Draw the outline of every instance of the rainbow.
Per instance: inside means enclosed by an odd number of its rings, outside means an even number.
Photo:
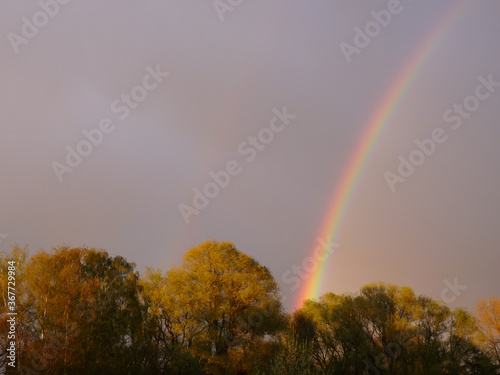
[[[346,167],[341,176],[340,181],[329,203],[327,213],[322,223],[321,228],[317,237],[326,241],[331,245],[338,235],[347,209],[365,165],[384,129],[391,119],[406,93],[420,73],[436,49],[444,39],[450,29],[460,17],[469,2],[459,2],[451,8],[439,22],[414,50],[410,57],[390,85],[386,93],[370,115],[363,133]],[[300,308],[305,300],[318,298],[323,284],[328,264],[326,260],[317,265],[315,272],[305,282],[297,295],[295,307]],[[317,248],[316,241],[311,252]]]

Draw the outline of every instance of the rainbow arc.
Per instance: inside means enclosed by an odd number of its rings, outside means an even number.
[[[403,67],[392,81],[382,99],[375,107],[369,117],[361,137],[341,176],[339,182],[329,203],[328,208],[317,237],[330,241],[332,243],[337,241],[346,212],[366,163],[372,153],[374,148],[384,129],[390,121],[406,94],[429,60],[455,23],[460,19],[469,2],[462,1],[453,5],[440,20],[436,26],[428,33],[413,51]],[[313,274],[303,284],[297,295],[295,307],[300,308],[305,300],[319,298],[329,264],[334,255],[326,261],[320,263]],[[316,248],[316,243],[312,247],[311,254]]]

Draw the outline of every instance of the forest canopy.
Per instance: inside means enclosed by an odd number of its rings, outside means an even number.
[[[302,308],[290,314],[284,311],[278,284],[268,269],[250,256],[240,251],[231,243],[210,240],[187,251],[180,266],[165,271],[149,268],[142,277],[134,264],[119,256],[113,257],[103,250],[60,246],[49,252],[41,250],[30,256],[28,249],[16,246],[8,253],[1,253],[0,285],[3,291],[0,301],[0,373],[13,374],[500,374],[500,298],[478,301],[476,315],[460,308],[452,310],[442,301],[415,294],[412,289],[379,282],[365,286],[356,294],[326,294],[317,300],[307,300]],[[15,263],[16,324],[15,329],[15,362],[9,359],[9,267]]]

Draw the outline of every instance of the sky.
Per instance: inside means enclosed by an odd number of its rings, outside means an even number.
[[[351,1],[250,0],[182,1],[109,1],[43,0],[39,2],[4,1],[0,19],[0,242],[0,250],[8,250],[16,243],[33,251],[61,245],[101,248],[135,263],[142,274],[149,267],[165,270],[180,264],[185,251],[208,239],[228,241],[269,268],[282,289],[287,310],[292,310],[299,291],[322,269],[319,293],[354,293],[367,283],[382,281],[412,288],[455,307],[473,308],[479,299],[500,295],[499,172],[500,51],[498,47],[500,3],[492,0],[462,1],[389,0]],[[305,271],[327,217],[332,214],[331,203],[373,119],[400,76],[407,85],[397,93],[391,112],[366,152],[332,240],[339,246]]]

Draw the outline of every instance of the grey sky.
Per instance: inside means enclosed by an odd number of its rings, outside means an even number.
[[[147,265],[164,269],[179,263],[184,252],[206,239],[229,240],[271,269],[287,297],[294,294],[281,275],[310,254],[331,198],[367,124],[368,117],[424,37],[457,5],[457,1],[401,1],[402,11],[348,63],[339,46],[343,41],[352,45],[356,27],[362,28],[374,18],[369,11],[387,9],[389,1],[283,1],[245,0],[220,18],[211,1],[69,1],[15,53],[8,34],[22,35],[23,16],[30,20],[42,8],[35,2],[4,1],[0,19],[0,127],[0,192],[0,233],[9,234],[0,244],[3,250],[17,242],[34,250],[63,244],[102,248],[136,263],[142,273]],[[477,299],[499,294],[500,235],[497,226],[500,211],[498,161],[500,89],[486,98],[457,131],[443,121],[443,113],[475,92],[479,76],[500,78],[499,22],[500,4],[492,0],[471,2],[452,25],[399,104],[371,154],[345,216],[337,242],[342,245],[328,261],[328,275],[321,291],[353,292],[366,283],[380,280],[414,287],[416,291],[439,299],[446,281],[456,278],[467,287],[451,305],[473,307]],[[399,155],[406,157],[416,148],[414,140],[428,138],[436,127],[446,128],[449,138],[403,183],[396,184],[392,193],[384,177],[385,171],[397,172]],[[186,225],[178,206],[191,203],[194,190],[212,180],[208,173],[222,170],[230,160],[238,161],[242,171]],[[61,184],[51,166],[52,161],[65,163],[67,145],[74,149],[84,138],[82,131],[96,129],[103,118],[111,118],[114,128],[71,173],[65,173]],[[274,108],[297,115],[250,163],[238,151],[239,144],[269,125]],[[149,67],[169,74],[123,121],[110,109],[113,102],[142,83]]]

